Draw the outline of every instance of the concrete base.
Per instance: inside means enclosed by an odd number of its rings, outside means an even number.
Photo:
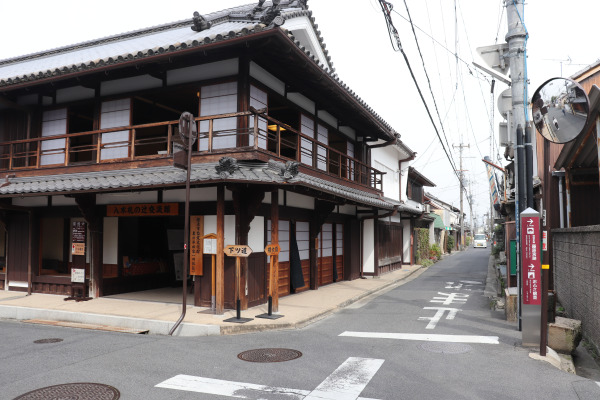
[[[558,352],[565,354],[570,354],[575,351],[582,338],[581,321],[560,317],[556,317],[555,322],[548,325],[548,346]]]
[[[512,322],[516,322],[518,319],[518,303],[517,288],[505,288],[505,312],[506,320]]]
[[[549,363],[558,369],[572,374],[576,374],[575,367],[573,363],[572,357],[568,355],[562,355],[557,353],[549,347],[546,347],[546,356],[544,357],[540,356],[539,352],[537,353],[530,353],[529,357],[536,360],[545,361]]]

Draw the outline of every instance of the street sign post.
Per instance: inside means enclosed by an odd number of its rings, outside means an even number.
[[[265,246],[265,253],[270,257],[269,280],[269,285],[268,292],[269,290],[268,303],[268,312],[265,314],[261,314],[256,316],[257,318],[272,319],[277,319],[283,317],[283,315],[279,314],[272,315],[272,295],[274,290],[278,290],[277,286],[277,282],[275,282],[275,271],[278,267],[278,255],[281,251],[279,244],[276,243]]]
[[[522,302],[522,344],[535,346],[540,343],[541,331],[541,311],[542,297],[541,274],[541,253],[540,214],[532,208],[528,208],[520,214],[521,230]]]
[[[246,245],[229,245],[224,247],[224,251],[225,255],[236,258],[235,282],[236,294],[236,317],[234,317],[224,320],[226,322],[245,323],[254,319],[252,318],[241,318],[241,309],[240,292],[241,288],[240,281],[240,272],[241,268],[240,257],[248,258],[252,253],[252,249]]]

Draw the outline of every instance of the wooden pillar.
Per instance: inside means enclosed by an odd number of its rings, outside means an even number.
[[[264,198],[264,191],[253,187],[248,188],[237,186],[232,187],[236,226],[236,245],[248,245],[248,236],[250,228],[250,224],[256,215]],[[248,296],[246,293],[246,289],[249,285],[248,281],[249,277],[248,270],[248,258],[243,257],[239,259],[240,265],[239,287],[243,289],[240,292],[240,301],[242,310],[248,309]],[[263,251],[263,249],[253,249],[254,252],[258,252]]]
[[[33,232],[34,214],[30,211],[28,214],[29,223],[28,242],[28,257],[27,268],[28,290],[28,295],[32,295],[32,263],[33,253],[32,255],[33,249]]]
[[[103,217],[99,216],[95,219],[94,224],[90,224],[91,244],[91,265],[92,277],[94,284],[93,291],[94,289],[93,297],[99,297],[103,296],[103,221]]]
[[[225,208],[224,191],[225,189],[223,185],[217,185],[217,244],[216,267],[216,314],[221,315],[224,313],[224,235],[224,220]]]
[[[239,59],[238,88],[238,111],[243,112],[249,110],[250,102],[250,61],[247,54],[243,54]],[[242,133],[246,133],[249,125],[249,119],[246,115],[242,117],[238,117],[238,132]],[[237,142],[240,147],[249,145],[249,134],[238,135]]]
[[[309,230],[309,247],[310,269],[310,290],[318,290],[318,246],[317,244],[320,227],[316,218],[314,218],[310,221]]]
[[[278,234],[279,212],[279,204],[278,189],[271,191],[271,244],[279,244]],[[268,283],[271,287],[272,299],[272,312],[278,312],[279,278],[279,269],[278,256],[276,256],[276,261],[273,265],[274,270],[272,274],[269,270],[269,275],[273,279]]]

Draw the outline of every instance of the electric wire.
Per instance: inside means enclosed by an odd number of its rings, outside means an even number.
[[[430,121],[443,148],[447,158],[451,165],[455,174],[460,182],[460,178],[458,175],[457,170],[452,159],[443,143],[441,136],[432,116],[416,78],[413,71],[407,56],[402,46],[399,34],[392,21],[391,12],[393,5],[383,0],[379,0],[382,11],[383,12],[391,42],[394,49],[401,52],[421,99],[429,117]],[[392,37],[396,38],[396,47],[394,44]]]
[[[441,129],[447,145],[449,149],[450,148],[442,119],[441,118],[436,100],[434,95],[429,76],[421,50],[417,35],[415,31],[414,26],[406,0],[404,2],[407,13],[412,30],[416,45],[422,62],[423,68],[427,81],[428,85],[433,101],[437,116],[439,120]]]

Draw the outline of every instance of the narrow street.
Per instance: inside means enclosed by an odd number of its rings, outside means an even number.
[[[231,398],[262,399],[492,399],[591,399],[600,397],[600,387],[596,382],[560,371],[547,363],[530,359],[528,349],[520,347],[520,334],[513,325],[505,321],[501,312],[491,310],[488,298],[483,295],[489,251],[472,248],[445,258],[419,275],[377,297],[361,301],[304,329],[229,336],[186,338],[119,334],[1,322],[2,333],[0,379],[2,398],[11,399],[38,388],[74,382],[94,382],[115,387],[124,399],[224,399]],[[260,363],[243,361],[237,355],[250,349],[296,349],[302,356],[289,361]],[[59,342],[38,344],[33,341],[50,338],[63,339]],[[266,357],[282,356],[276,350]]]

